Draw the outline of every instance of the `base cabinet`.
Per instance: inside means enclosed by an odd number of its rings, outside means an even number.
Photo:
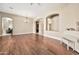
[[[75,47],[75,49],[78,53],[79,51],[79,42],[77,41]]]
[[[72,37],[72,39],[66,36],[65,37],[64,36],[62,41],[67,45],[67,48],[70,47],[74,50],[76,51],[79,52],[79,39],[75,38]],[[72,39],[73,39],[73,40]]]

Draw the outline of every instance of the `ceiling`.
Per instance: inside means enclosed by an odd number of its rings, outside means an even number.
[[[23,16],[28,17],[26,16],[37,17],[43,17],[49,13],[49,12],[53,12],[54,10],[58,10],[57,9],[67,5],[68,4],[60,3],[0,3],[0,11],[9,13]]]

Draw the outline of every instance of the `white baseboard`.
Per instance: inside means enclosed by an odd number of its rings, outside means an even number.
[[[28,32],[30,33],[17,33],[12,35],[19,35],[28,34],[32,34],[32,32]],[[0,35],[1,36],[10,36],[8,35]]]
[[[32,32],[27,32],[29,33],[17,33],[12,35],[19,35],[28,34],[32,34]]]
[[[34,31],[34,34],[36,34],[44,36],[44,34],[36,33]]]
[[[44,36],[55,39],[62,41],[62,38],[54,36],[52,36],[44,34]]]

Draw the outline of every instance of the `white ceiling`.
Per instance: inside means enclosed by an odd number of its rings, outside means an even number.
[[[39,17],[43,17],[50,12],[53,12],[54,10],[58,10],[57,9],[67,5],[68,4],[56,3],[43,3],[37,4],[39,3],[33,3],[31,6],[31,3],[0,3],[0,11],[1,11],[13,14],[24,16],[26,17],[27,16]]]

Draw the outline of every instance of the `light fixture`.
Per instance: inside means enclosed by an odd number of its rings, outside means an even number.
[[[29,22],[29,18],[27,16],[26,19],[25,18],[24,22],[27,23]]]
[[[36,4],[40,6],[40,3],[30,3],[31,6]]]
[[[15,9],[13,7],[9,7],[11,9]]]

